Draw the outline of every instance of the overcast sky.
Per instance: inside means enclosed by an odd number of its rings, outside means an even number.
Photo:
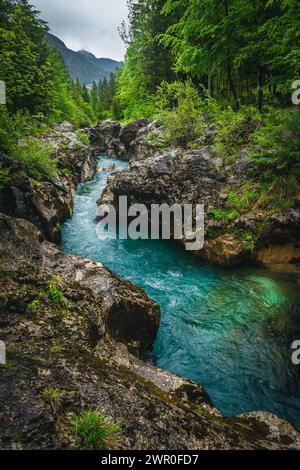
[[[48,22],[51,32],[64,41],[69,48],[76,50],[84,49],[93,53],[98,57],[108,57],[117,60],[123,60],[125,49],[118,33],[118,28],[123,20],[127,18],[127,0],[32,0],[30,1],[41,13],[41,17]]]

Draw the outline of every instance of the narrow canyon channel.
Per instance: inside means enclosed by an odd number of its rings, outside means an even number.
[[[174,243],[165,241],[138,240],[112,240],[104,235],[100,240],[96,233],[96,202],[106,185],[109,172],[123,170],[128,164],[120,160],[114,160],[115,169],[97,173],[93,181],[80,185],[75,196],[73,217],[64,224],[62,247],[65,252],[98,261],[122,278],[129,280],[143,288],[160,306],[162,315],[160,328],[153,353],[156,364],[160,367],[202,384],[208,392],[215,406],[226,416],[238,415],[244,412],[259,410],[272,412],[286,419],[300,431],[300,374],[291,362],[293,334],[296,328],[293,319],[293,306],[300,300],[299,285],[291,275],[274,273],[264,268],[251,267],[221,268],[202,263]],[[99,166],[111,165],[112,161],[105,157],[99,157]]]

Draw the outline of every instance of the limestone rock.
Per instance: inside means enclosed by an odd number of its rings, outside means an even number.
[[[141,360],[141,355],[154,341],[159,321],[159,309],[140,289],[118,279],[98,263],[64,254],[54,245],[46,241],[39,230],[27,221],[0,214],[0,308],[1,340],[5,341],[7,349],[7,365],[0,368],[0,449],[80,449],[84,447],[76,433],[71,418],[73,412],[78,414],[89,408],[100,410],[114,421],[122,423],[120,437],[108,448],[153,450],[258,449],[300,449],[300,436],[292,427],[277,417],[267,413],[254,413],[234,418],[223,418],[213,406],[206,392],[201,386],[175,376]],[[49,295],[49,285],[55,281],[64,297],[55,303]],[[49,388],[55,390],[58,398],[54,403],[46,399],[44,391]]]
[[[93,149],[85,146],[77,136],[73,127],[70,123],[66,122],[58,126],[49,134],[43,136],[43,141],[53,148],[53,158],[57,159],[58,176],[54,181],[33,181],[20,171],[17,165],[13,161],[8,162],[12,169],[13,176],[10,185],[0,191],[0,211],[15,217],[27,219],[37,226],[41,230],[48,240],[58,243],[61,241],[61,224],[72,215],[73,197],[78,183],[90,180],[94,175],[96,168],[96,158]],[[10,159],[2,155],[1,160]]]

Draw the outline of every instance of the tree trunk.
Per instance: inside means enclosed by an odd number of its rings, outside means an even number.
[[[237,111],[239,108],[239,104],[238,102],[236,90],[232,76],[232,72],[231,65],[230,57],[231,53],[230,48],[228,45],[227,52],[227,56],[228,54],[227,61],[227,67],[228,87],[228,94],[233,96],[234,100],[234,107]],[[223,0],[224,4],[225,14],[226,17],[229,16],[229,9],[228,0]]]
[[[211,72],[210,68],[209,67],[208,74],[208,92],[210,97],[213,97],[213,84]]]
[[[257,80],[257,107],[260,112],[263,110],[263,102],[264,98],[263,89],[263,71],[262,67],[259,67],[258,71]]]
[[[239,107],[236,90],[232,76],[232,72],[231,67],[230,58],[228,58],[227,63],[227,72],[228,82],[230,94],[234,99],[234,106],[237,111]],[[228,49],[228,54],[230,54],[230,52]]]

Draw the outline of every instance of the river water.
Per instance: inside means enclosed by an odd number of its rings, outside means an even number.
[[[201,263],[183,249],[172,242],[158,241],[112,240],[105,236],[98,238],[96,234],[96,202],[107,183],[107,178],[111,171],[98,172],[94,180],[79,186],[74,201],[74,216],[64,224],[62,247],[65,252],[98,261],[113,271],[120,277],[131,281],[143,288],[160,306],[162,315],[160,327],[154,350],[156,363],[160,367],[200,383],[206,388],[215,406],[226,416],[237,415],[244,412],[262,410],[273,412],[289,421],[300,430],[300,368],[292,364],[290,347],[292,339],[290,329],[292,306],[296,300],[300,300],[296,284],[293,280],[272,274],[265,269],[251,268],[240,268],[224,269]],[[123,169],[128,165],[117,159],[115,172]],[[113,161],[103,157],[99,161],[99,165],[109,165]]]

